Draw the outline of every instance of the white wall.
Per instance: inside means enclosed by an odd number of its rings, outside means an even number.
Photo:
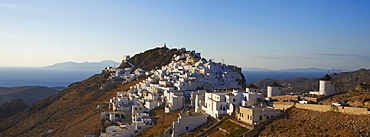
[[[173,122],[173,128],[172,137],[178,137],[180,135],[190,131],[198,127],[198,126],[207,122],[207,116],[202,115],[200,116],[181,116],[179,113],[179,117],[177,121]]]

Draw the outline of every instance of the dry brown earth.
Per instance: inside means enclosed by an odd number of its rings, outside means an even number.
[[[353,137],[358,136],[370,136],[370,115],[350,115],[341,113],[331,112],[321,112],[302,109],[294,108],[288,112],[289,115],[285,118],[273,121],[272,123],[266,126],[259,136],[272,136],[276,137],[297,136],[349,136]]]
[[[125,85],[111,83],[105,79],[107,79],[107,73],[104,73],[95,75],[88,79],[80,82],[72,84],[66,89],[48,98],[38,101],[31,105],[24,111],[13,117],[5,120],[0,123],[0,136],[39,136],[45,134],[50,129],[54,130],[55,134],[50,134],[50,136],[78,136],[91,135],[93,134],[98,135],[100,131],[100,114],[101,110],[96,109],[97,105],[109,100],[111,97],[115,96],[117,91],[126,90],[131,86],[137,83],[137,81],[135,81]],[[102,86],[108,88],[108,89],[101,89]],[[110,87],[116,87],[116,88],[109,90]]]

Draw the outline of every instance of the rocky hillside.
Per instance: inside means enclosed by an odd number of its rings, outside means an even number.
[[[370,136],[370,115],[350,115],[341,113],[331,112],[321,112],[302,109],[294,108],[289,111],[287,116],[285,118],[273,121],[272,123],[266,126],[259,136],[264,137],[272,136],[276,137],[299,136],[345,136],[349,137],[364,136]]]
[[[112,82],[107,80],[108,76],[108,72],[102,72],[104,73],[94,75],[86,80],[76,83],[71,84],[69,87],[49,97],[36,102],[29,106],[23,111],[13,117],[11,117],[0,122],[0,136],[39,136],[46,133],[50,128],[56,132],[49,136],[80,136],[92,134],[98,134],[100,131],[100,110],[96,109],[97,105],[101,105],[110,98],[115,95],[117,91],[126,90],[136,82],[132,82],[125,85],[120,85],[119,82]]]
[[[27,106],[23,101],[22,99],[18,99],[16,100],[12,100],[14,101],[3,103],[5,104],[0,105],[0,122],[5,119],[9,117],[11,117],[21,112],[25,109],[27,108]]]
[[[176,49],[160,48],[154,48],[156,49],[151,49],[139,54],[137,54],[130,58],[129,62],[135,66],[136,67],[141,68],[147,70],[151,70],[156,68],[162,66],[169,64],[172,60],[173,56],[176,54],[180,54],[186,51]],[[120,64],[119,68],[126,68],[131,67],[131,65],[124,61],[122,61],[121,66]]]
[[[0,90],[0,104],[2,104],[6,102],[10,102],[16,99],[20,99],[24,100],[25,103],[29,105],[41,99],[46,98],[56,93],[57,93],[57,89],[41,86],[24,86],[22,87],[1,87]]]

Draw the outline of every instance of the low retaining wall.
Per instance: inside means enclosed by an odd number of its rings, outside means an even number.
[[[344,93],[347,93],[349,91],[339,91],[339,92],[332,94],[320,97],[317,98],[317,102],[321,101],[329,97],[330,97]]]
[[[287,109],[293,106],[294,106],[294,102],[273,102],[273,105],[274,109],[286,110]]]
[[[221,131],[228,134],[229,136],[230,134],[230,132],[220,127],[218,127],[218,130],[222,130]]]
[[[315,111],[319,111],[324,112],[333,111],[345,113],[352,114],[360,114],[358,115],[365,114],[370,114],[370,113],[369,109],[365,108],[357,108],[353,107],[339,106],[326,105],[308,104],[302,104],[296,103],[295,106],[297,108],[303,109],[307,109]]]
[[[249,129],[253,129],[253,125],[250,125],[243,122],[238,121],[235,119],[228,119],[227,121],[233,122],[233,123],[245,128]]]

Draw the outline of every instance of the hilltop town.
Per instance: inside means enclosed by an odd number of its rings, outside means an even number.
[[[126,91],[120,91],[107,102],[109,111],[101,112],[101,116],[102,122],[106,125],[100,135],[101,137],[122,136],[137,136],[141,134],[145,134],[146,130],[158,124],[162,124],[154,117],[150,115],[150,112],[158,108],[164,108],[163,113],[169,113],[174,112],[178,113],[178,117],[167,129],[163,130],[162,136],[171,136],[175,137],[188,134],[195,131],[198,128],[203,128],[202,132],[197,132],[190,136],[201,136],[212,135],[218,126],[231,121],[234,127],[241,126],[244,133],[240,133],[236,136],[256,136],[262,128],[273,120],[281,118],[285,114],[292,108],[297,108],[308,109],[316,111],[333,111],[351,114],[370,114],[370,111],[366,108],[354,108],[338,102],[328,105],[316,104],[320,101],[326,98],[338,94],[345,93],[348,91],[337,91],[337,85],[330,75],[325,75],[318,81],[320,89],[304,93],[300,92],[290,92],[289,99],[285,100],[280,99],[286,97],[283,91],[285,88],[275,81],[271,82],[267,87],[266,93],[259,92],[258,87],[253,84],[246,86],[240,83],[245,80],[240,68],[235,66],[215,62],[201,58],[201,54],[194,51],[188,51],[183,47],[178,54],[174,55],[170,63],[159,68],[151,70],[146,70],[137,67],[129,62],[131,56],[125,56],[123,61],[130,67],[122,68],[107,68],[103,71],[109,72],[109,80],[121,79],[123,85],[141,77],[142,81],[132,86]],[[223,135],[230,135],[230,132],[221,128]],[[167,48],[165,45],[160,48]],[[102,107],[98,105],[98,110]]]
[[[354,72],[337,74],[329,74],[322,77],[309,79],[301,78],[282,80],[266,80],[247,84],[244,76],[240,67],[202,58],[201,53],[184,48],[176,49],[169,49],[164,45],[132,56],[125,55],[119,67],[107,67],[100,73],[80,82],[73,83],[66,88],[53,95],[32,104],[20,112],[0,121],[0,136],[99,136],[103,137],[126,136],[180,136],[184,137],[201,136],[297,136],[301,135],[334,136],[338,135],[359,136],[369,136],[370,113],[369,109],[370,97],[370,70],[361,69]]]

